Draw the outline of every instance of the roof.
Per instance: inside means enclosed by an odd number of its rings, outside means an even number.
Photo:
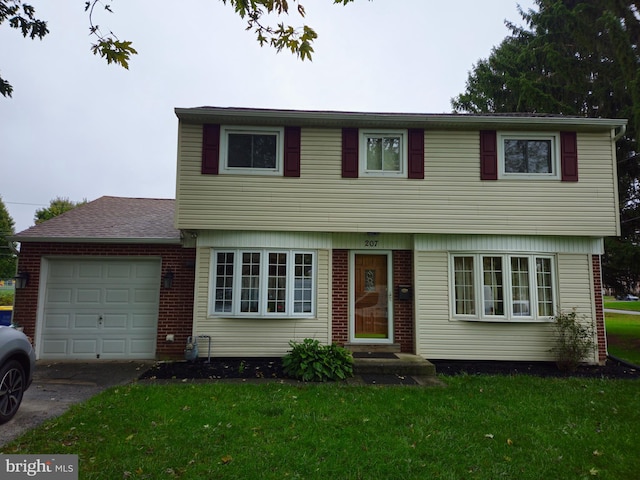
[[[175,108],[175,114],[182,121],[192,123],[214,123],[242,125],[247,124],[311,127],[409,128],[452,129],[499,129],[520,130],[569,129],[588,132],[607,131],[624,128],[627,123],[627,119],[592,118],[534,113],[472,114],[372,113],[335,111],[294,110],[243,108],[202,106],[191,108]]]
[[[180,231],[174,227],[175,199],[134,198],[103,196],[93,201],[75,208],[51,219],[27,229],[11,237],[11,241],[24,242],[83,242],[106,243],[180,243]]]

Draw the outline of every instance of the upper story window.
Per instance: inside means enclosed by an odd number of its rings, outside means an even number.
[[[283,152],[284,134],[282,128],[245,127],[221,127],[221,145],[220,149],[221,157],[221,173],[244,173],[270,175],[282,175],[283,165]]]
[[[406,131],[400,130],[386,130],[382,131],[360,130],[360,174],[364,176],[392,176],[407,177],[407,135]]]
[[[503,133],[498,135],[498,154],[501,176],[507,178],[541,178],[556,179],[560,178],[559,154],[560,143],[558,134],[521,134]]]

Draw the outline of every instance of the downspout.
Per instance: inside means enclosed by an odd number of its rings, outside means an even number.
[[[614,135],[613,140],[615,142],[617,142],[626,132],[627,127],[626,124],[624,124],[619,127],[620,128],[617,134]]]

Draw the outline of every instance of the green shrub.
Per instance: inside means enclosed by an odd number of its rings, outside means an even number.
[[[14,292],[12,291],[3,291],[1,292],[0,293],[0,306],[12,306],[14,302]]]
[[[335,344],[329,345],[321,345],[319,341],[307,338],[300,342],[290,341],[291,350],[283,359],[284,371],[291,376],[306,381],[343,380],[353,375],[353,359],[350,351]]]
[[[556,315],[554,319],[557,333],[556,346],[551,350],[556,353],[557,358],[556,363],[561,370],[568,371],[575,371],[578,366],[587,356],[593,352],[595,346],[594,337],[594,329],[592,324],[579,321],[575,308],[569,313],[562,312]]]

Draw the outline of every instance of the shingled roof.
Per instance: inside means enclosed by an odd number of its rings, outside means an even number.
[[[180,243],[180,231],[174,227],[175,199],[134,198],[104,196],[16,234],[11,240],[19,242],[68,242],[121,243]]]

